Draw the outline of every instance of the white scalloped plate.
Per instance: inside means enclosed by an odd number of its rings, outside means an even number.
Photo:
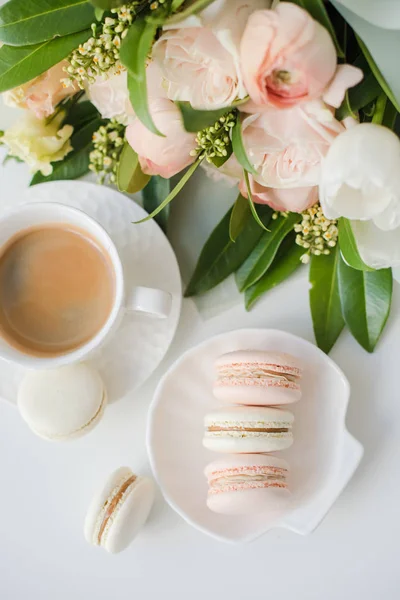
[[[350,435],[345,426],[345,418],[350,392],[348,380],[334,362],[316,347],[303,339],[282,331],[263,329],[243,329],[216,336],[185,353],[168,371],[160,382],[150,407],[147,435],[148,452],[153,471],[167,501],[189,524],[221,541],[234,542],[250,541],[274,527],[284,527],[300,534],[308,534],[316,528],[352,476],[360,461],[363,453],[362,445]],[[291,502],[276,521],[266,513],[237,517],[218,515],[210,511],[206,505],[207,486],[203,471],[207,463],[217,458],[216,454],[202,447],[204,413],[221,405],[212,395],[212,385],[214,377],[214,361],[220,354],[241,349],[271,349],[290,353],[301,358],[304,368],[302,383],[303,395],[301,400],[290,408],[295,415],[294,443],[291,448],[279,454],[288,461],[291,467]]]
[[[110,402],[116,401],[143,384],[163,359],[173,339],[179,320],[181,305],[181,278],[175,255],[165,235],[153,220],[136,226],[132,222],[144,218],[148,214],[136,203],[114,189],[81,181],[57,181],[34,186],[17,198],[3,199],[2,208],[8,202],[7,208],[26,202],[57,202],[79,208],[98,221],[111,236],[120,254],[128,287],[132,285],[141,285],[163,289],[172,293],[172,310],[167,319],[156,319],[140,314],[127,314],[115,334],[90,361],[99,371],[107,387]],[[15,404],[19,384],[26,370],[22,367],[0,360],[0,397]]]

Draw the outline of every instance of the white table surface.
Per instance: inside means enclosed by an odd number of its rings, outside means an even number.
[[[85,543],[82,530],[86,510],[93,493],[114,468],[126,464],[143,473],[150,472],[145,447],[146,412],[161,374],[185,350],[214,334],[242,327],[269,327],[280,328],[313,340],[308,304],[308,285],[305,271],[272,292],[251,313],[246,313],[236,295],[232,297],[233,307],[205,320],[192,300],[185,300],[178,332],[166,359],[142,389],[108,408],[102,422],[91,434],[72,443],[51,444],[36,437],[30,432],[14,407],[0,401],[0,599],[5,600],[72,600],[121,598],[195,600],[205,597],[213,599],[274,598],[295,600],[399,599],[398,549],[400,492],[399,470],[400,454],[400,400],[397,383],[400,330],[400,296],[396,286],[393,310],[386,333],[376,353],[368,356],[345,332],[331,354],[342,368],[353,386],[347,421],[348,428],[365,446],[364,459],[354,477],[318,529],[307,538],[282,530],[275,530],[249,545],[236,546],[219,543],[188,526],[166,503],[159,492],[147,526],[129,549],[115,557]],[[188,189],[174,204],[171,223],[173,243],[186,275],[213,223],[225,210],[233,191],[224,192],[204,183],[202,174],[196,175]],[[0,170],[0,205],[10,203],[27,185],[29,177],[25,166],[10,162]],[[10,112],[0,109],[0,129],[9,122]],[[208,306],[217,302],[216,294],[208,298]]]

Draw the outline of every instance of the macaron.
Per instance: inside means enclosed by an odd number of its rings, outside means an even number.
[[[217,359],[216,364],[217,377],[214,386],[214,394],[216,398],[231,403],[250,405],[280,405],[292,403],[300,399],[301,395],[301,389],[299,383],[302,373],[299,360],[289,354],[269,351],[244,350],[232,352],[224,355]]]
[[[129,546],[146,521],[152,507],[154,499],[154,485],[151,479],[136,475],[127,467],[121,467],[114,472],[100,491],[93,499],[87,514],[84,527],[85,538],[91,544],[102,547],[110,553],[117,553]]]
[[[207,498],[207,506],[214,512],[230,515],[251,514],[264,511],[276,512],[282,509],[290,496],[287,480],[289,469],[288,464],[283,460],[271,455],[229,455],[208,465],[204,472],[207,478],[209,487]]]
[[[107,401],[107,395],[102,379],[95,369],[83,363],[49,370],[29,371],[19,387],[18,396],[18,407],[21,415],[33,432],[44,439],[52,441],[66,441],[84,435],[94,428],[102,417]]]
[[[266,407],[232,406],[208,413],[205,417],[205,432],[202,445],[213,451],[231,453],[264,453],[277,451],[290,447],[293,442],[292,425],[294,418],[292,413],[284,409]]]

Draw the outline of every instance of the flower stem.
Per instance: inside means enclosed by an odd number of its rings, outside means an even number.
[[[387,97],[385,93],[383,93],[377,97],[374,113],[372,119],[372,123],[379,124],[381,124],[383,120],[387,102]]]

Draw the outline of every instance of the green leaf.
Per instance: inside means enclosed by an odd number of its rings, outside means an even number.
[[[197,132],[210,126],[214,125],[217,120],[232,110],[232,106],[214,110],[199,110],[192,108],[189,102],[177,101],[176,104],[180,110],[186,131],[191,132]]]
[[[89,101],[84,101],[73,105],[68,112],[64,121],[64,124],[70,124],[75,128],[79,128],[90,121],[101,116],[95,106]]]
[[[336,112],[336,118],[341,121],[348,116],[354,117],[354,114],[358,111],[374,101],[381,93],[382,89],[372,72],[364,73],[364,78],[360,83],[346,91],[345,98]],[[369,70],[368,64],[367,69]]]
[[[105,11],[103,9],[99,8],[95,8],[95,17],[98,22],[100,22],[102,19]]]
[[[199,158],[191,165],[175,187],[168,195],[158,207],[149,215],[145,218],[141,220],[133,223],[138,224],[147,221],[152,218],[153,218],[163,210],[175,197],[179,193],[190,178],[201,163],[203,159]]]
[[[253,216],[253,217],[260,227],[266,231],[270,231],[268,229],[262,222],[255,207],[255,205],[253,201],[250,183],[248,174],[246,170],[244,170],[244,177],[246,185],[248,196],[248,201],[251,212]]]
[[[127,0],[90,0],[91,4],[96,7],[104,10],[109,10],[113,8],[117,8],[122,5],[127,4]]]
[[[85,0],[38,0],[10,0],[0,8],[0,42],[13,46],[23,46],[37,44],[54,38],[68,35],[89,28],[94,19],[94,8]]]
[[[368,49],[360,37],[356,35],[357,41],[361,50],[367,61],[371,70],[382,89],[385,93],[398,112],[400,112],[400,105],[387,82],[380,71]]]
[[[201,11],[215,0],[194,0],[189,6],[182,11],[174,15],[167,20],[166,24],[168,25],[177,23],[187,18],[188,17]],[[175,0],[175,2],[178,6],[183,3],[178,1],[180,0]]]
[[[250,207],[248,200],[239,194],[232,209],[229,226],[229,234],[230,238],[234,243],[241,231],[242,231],[251,212]]]
[[[315,337],[318,347],[326,353],[330,351],[340,334],[344,326],[344,322],[342,314],[339,294],[338,273],[338,263],[340,259],[340,252],[337,245],[329,255],[311,255],[309,278],[311,286],[309,294],[310,306]]]
[[[250,287],[245,292],[245,304],[246,310],[249,310],[260,297],[284,281],[302,265],[300,258],[304,253],[304,249],[295,243],[295,234],[289,234],[283,241],[274,260],[266,273],[257,283]]]
[[[71,140],[73,151],[69,153],[63,161],[58,161],[53,163],[53,171],[50,175],[45,176],[38,172],[33,176],[30,186],[45,182],[59,180],[67,180],[79,178],[88,172],[89,168],[89,154],[93,148],[93,142],[92,140],[94,132],[105,122],[97,118],[85,124],[82,128],[74,133]]]
[[[364,107],[375,99],[381,92],[381,87],[372,72],[369,72],[358,85],[348,90],[350,104],[354,110],[358,110]]]
[[[128,69],[128,88],[130,96],[130,100],[135,113],[142,123],[153,133],[160,136],[165,137],[156,127],[149,111],[148,103],[146,73],[146,62],[157,31],[157,25],[148,22],[143,19],[136,19],[129,29],[125,38],[123,39],[120,50],[120,57],[121,63]]]
[[[72,51],[87,40],[91,34],[90,29],[63,37],[57,38],[40,44],[24,47],[6,46],[0,47],[0,93],[8,90],[32,80],[66,57]]]
[[[226,156],[215,156],[210,158],[211,163],[215,165],[219,169],[231,156],[233,152],[232,151],[232,144],[229,142],[225,147],[225,148],[227,152]]]
[[[168,195],[170,191],[170,179],[165,179],[157,175],[151,177],[149,183],[142,189],[143,205],[144,209],[149,213],[153,212],[162,202]],[[168,204],[160,213],[156,215],[155,219],[162,229],[166,231],[170,208]]]
[[[117,173],[117,181],[118,189],[123,192],[134,193],[141,191],[146,186],[150,179],[150,176],[143,173],[140,166],[138,155],[126,141],[120,155]]]
[[[369,272],[352,269],[340,258],[339,267],[339,285],[341,306],[344,319],[353,336],[366,351],[373,352],[385,325],[390,311],[392,292],[392,269],[383,269]]]
[[[357,270],[368,271],[373,271],[374,269],[365,264],[360,255],[357,246],[351,223],[352,222],[342,216],[339,220],[339,242],[341,254],[348,265]]]
[[[335,30],[332,24],[327,11],[324,5],[324,0],[301,0],[300,5],[317,21],[324,27],[327,29],[332,38],[335,45],[338,57],[343,58],[346,56],[338,41]]]
[[[244,227],[234,242],[230,239],[229,230],[232,208],[231,208],[212,232],[202,250],[194,272],[185,293],[186,297],[204,293],[211,289],[237,270],[257,244],[263,231],[252,218],[248,217]],[[260,214],[264,224],[269,223],[273,210],[264,204],[260,209]]]
[[[249,160],[244,146],[242,135],[241,126],[241,120],[239,115],[232,130],[232,145],[233,151],[238,161],[243,168],[248,172],[254,175],[256,171],[254,167]]]
[[[349,94],[349,90],[346,90],[343,101],[339,108],[335,112],[335,116],[337,120],[342,121],[347,117],[351,117],[354,119],[358,119],[358,114],[356,110],[352,105],[350,101]]]
[[[288,217],[280,216],[269,223],[269,231],[265,232],[252,252],[236,273],[236,281],[238,288],[241,292],[245,290],[257,282],[267,271],[274,259],[281,243],[288,233],[293,230],[294,226],[300,219],[301,215],[297,213],[289,213]]]

